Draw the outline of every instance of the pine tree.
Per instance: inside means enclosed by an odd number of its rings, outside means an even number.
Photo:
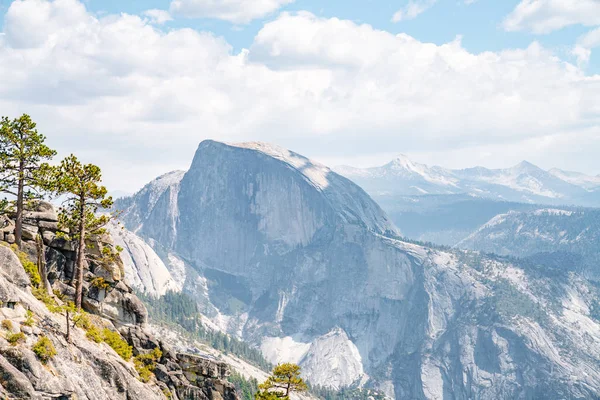
[[[289,395],[293,392],[304,392],[308,389],[307,385],[300,376],[301,369],[298,365],[290,363],[284,363],[276,366],[267,380],[259,386],[260,391],[256,395],[256,399],[262,400],[283,399],[289,399]]]
[[[106,231],[105,226],[114,218],[115,214],[97,214],[100,209],[109,210],[113,204],[112,197],[107,197],[107,188],[101,185],[101,171],[98,166],[91,164],[83,165],[73,154],[61,161],[59,166],[53,167],[51,183],[53,191],[58,195],[67,195],[59,214],[59,228],[69,232],[67,239],[77,242],[77,254],[76,269],[74,277],[76,291],[75,302],[77,309],[81,310],[84,263],[86,259],[86,240],[95,235],[103,235]],[[113,262],[118,256],[119,248],[115,254],[110,247],[101,248],[100,256],[88,254],[89,260],[100,264]]]
[[[46,180],[44,178],[48,165],[41,162],[52,159],[57,153],[44,144],[46,138],[36,130],[36,124],[26,113],[11,121],[6,117],[2,117],[0,124],[0,190],[16,197],[15,240],[17,247],[21,248],[24,204],[26,198],[40,198],[39,189],[45,189]]]

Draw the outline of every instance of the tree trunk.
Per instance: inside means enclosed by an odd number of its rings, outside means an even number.
[[[21,249],[22,241],[22,225],[24,202],[24,176],[23,178],[24,170],[24,166],[22,160],[19,165],[18,180],[17,203],[16,217],[15,224],[15,242],[20,250]]]
[[[38,259],[38,271],[40,275],[42,284],[45,291],[49,294],[51,294],[50,285],[46,268],[46,264],[44,244],[43,240],[42,235],[38,233],[37,238],[36,236]]]
[[[81,311],[82,297],[83,269],[83,265],[85,256],[85,199],[83,196],[80,196],[79,213],[80,213],[79,218],[80,218],[79,225],[79,239],[77,256],[76,279],[76,306],[78,311]]]
[[[66,309],[66,339],[68,343],[71,343],[70,330],[70,322],[69,311],[70,310]]]

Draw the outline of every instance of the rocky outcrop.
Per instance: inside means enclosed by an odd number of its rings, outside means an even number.
[[[142,382],[131,360],[124,360],[105,343],[97,343],[87,338],[85,330],[70,325],[70,341],[66,340],[67,324],[64,314],[50,312],[46,306],[32,295],[30,280],[17,256],[7,242],[0,246],[0,319],[2,323],[0,338],[0,396],[11,399],[143,400],[164,399],[237,400],[235,389],[225,380],[229,373],[227,365],[208,359],[176,353],[146,330],[147,311],[144,305],[123,280],[122,263],[118,258],[108,269],[92,263],[86,265],[83,307],[94,315],[96,325],[122,335],[137,356],[159,349],[163,355],[156,363],[155,374],[147,384]],[[61,295],[53,300],[60,304],[74,295],[74,290],[69,284],[73,271],[75,252],[71,243],[57,236],[58,229],[56,214],[49,203],[38,203],[37,208],[26,213],[27,229],[35,234],[24,237],[23,248],[32,261],[37,261],[38,247],[34,244],[39,234],[47,247],[43,250],[48,272],[48,279],[54,291]],[[45,366],[31,349],[40,337],[47,337],[56,349],[56,354]],[[87,242],[88,251],[97,252],[104,246],[113,246],[111,236],[101,236]],[[11,334],[23,335],[16,342],[9,344],[8,339]],[[33,321],[27,322],[26,310],[33,312]],[[3,233],[6,240],[11,239],[11,231]],[[5,226],[14,226],[7,217]],[[95,284],[101,277],[101,284]]]
[[[134,197],[128,200],[136,217],[148,216],[136,222],[137,233],[183,258],[205,282],[206,296],[222,312],[215,321],[238,321],[233,332],[256,344],[282,343],[278,356],[301,362],[313,374],[347,382],[351,376],[334,371],[345,363],[354,370],[353,377],[383,390],[397,399],[429,399],[600,398],[600,323],[597,312],[598,288],[577,274],[569,273],[557,278],[522,265],[462,251],[445,251],[418,246],[397,239],[397,231],[381,210],[358,186],[296,153],[259,143],[229,145],[208,141],[200,144],[189,172],[147,210]],[[343,357],[327,349],[344,349]],[[346,336],[353,346],[343,343]]]

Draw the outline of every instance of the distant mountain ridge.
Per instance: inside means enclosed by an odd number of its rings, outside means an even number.
[[[600,279],[600,254],[597,250],[600,246],[600,209],[567,208],[542,208],[525,211],[513,211],[495,216],[470,235],[458,243],[456,247],[504,255],[508,255],[538,260],[542,258],[552,258],[556,261],[561,259],[560,268],[565,271],[575,270],[594,280]]]
[[[209,323],[260,347],[264,356],[274,362],[284,360],[300,363],[314,384],[331,386],[370,385],[397,399],[432,399],[600,398],[600,316],[596,313],[599,288],[575,274],[557,278],[529,270],[526,265],[461,250],[443,250],[415,245],[398,239],[398,231],[382,209],[357,185],[323,166],[293,152],[263,143],[227,144],[207,140],[199,145],[190,169],[179,179],[160,178],[132,197],[119,202],[125,225],[148,243],[164,261],[164,254],[177,257],[186,270],[182,290],[206,307]],[[429,182],[435,185],[445,184],[443,175],[432,175]],[[411,165],[408,175],[418,174],[419,165]],[[409,163],[400,159],[395,169],[401,170]],[[172,276],[173,268],[165,261],[165,266]],[[139,247],[131,245],[131,255]]]
[[[588,176],[584,174],[556,169],[544,170],[526,161],[509,168],[499,169],[490,169],[483,167],[476,167],[456,170],[416,163],[401,155],[383,166],[363,169],[344,166],[335,167],[334,171],[356,182],[375,198],[387,198],[397,196],[467,194],[472,196],[502,201],[512,201],[528,203],[585,205],[589,206],[600,205],[600,176]]]

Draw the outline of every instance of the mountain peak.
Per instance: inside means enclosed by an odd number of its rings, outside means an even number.
[[[510,169],[514,170],[527,172],[538,171],[542,169],[539,167],[525,160],[524,160],[519,163]]]

